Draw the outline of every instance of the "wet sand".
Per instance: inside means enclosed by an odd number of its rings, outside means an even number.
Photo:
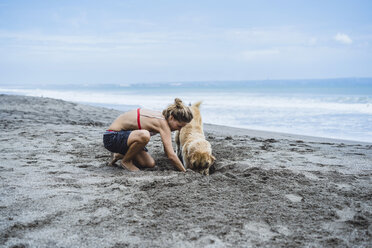
[[[4,95],[0,95],[0,247],[7,247],[339,247],[372,247],[372,144],[257,131],[205,124],[206,137],[211,143],[217,162],[213,174],[207,177],[191,171],[185,173],[177,172],[164,155],[159,135],[152,137],[148,149],[158,163],[155,168],[132,173],[117,166],[107,166],[111,155],[102,146],[102,133],[120,113],[114,110],[77,104],[54,99]]]

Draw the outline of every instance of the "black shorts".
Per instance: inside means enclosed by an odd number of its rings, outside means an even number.
[[[133,131],[127,131],[123,130],[121,131],[106,131],[103,136],[103,143],[105,148],[111,152],[115,153],[119,153],[125,155],[129,148],[127,144],[128,138],[130,134]],[[143,149],[147,152],[146,148]]]

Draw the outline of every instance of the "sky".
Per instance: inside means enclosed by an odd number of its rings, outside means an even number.
[[[87,0],[51,0],[47,1],[17,0],[0,0],[0,84],[112,84],[166,82],[290,79],[309,79],[355,77],[372,77],[372,1],[315,0],[256,0],[190,0],[186,1],[166,0],[124,0],[120,1],[110,0],[105,1]]]

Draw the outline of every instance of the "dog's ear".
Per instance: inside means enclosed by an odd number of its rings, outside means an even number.
[[[194,154],[190,154],[192,155],[189,155],[189,159],[191,164],[194,164],[196,160],[196,158]]]
[[[194,152],[190,157],[189,162],[190,160],[190,164],[192,168],[193,169],[194,169],[198,166],[196,164],[198,157]]]

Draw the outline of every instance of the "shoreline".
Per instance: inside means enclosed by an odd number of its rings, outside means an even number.
[[[230,132],[236,133],[236,135],[245,135],[256,136],[269,139],[270,138],[284,139],[297,140],[303,140],[315,142],[334,143],[356,144],[367,145],[372,145],[372,142],[361,141],[353,140],[339,139],[335,138],[321,137],[305,135],[296,134],[279,132],[269,131],[258,130],[254,129],[234,127],[215,124],[208,123],[204,123],[205,128],[212,130],[213,132],[217,132],[222,135],[226,135]]]
[[[211,123],[203,123],[204,127],[206,131],[216,132],[222,135],[229,135],[229,131],[235,135],[245,135],[256,136],[267,139],[272,138],[282,139],[299,140],[303,140],[316,142],[333,143],[357,144],[366,145],[372,145],[372,142],[334,138],[305,135],[290,133],[279,132],[254,129],[215,124]],[[121,113],[130,109],[139,107],[140,106],[124,105],[117,105],[122,107],[124,109],[122,110],[110,106],[112,104],[105,104],[81,102],[69,102],[75,104],[80,105],[100,108],[115,112],[119,115]],[[30,96],[21,95],[13,94],[4,94],[0,93],[0,96],[28,97],[33,98],[48,99],[57,101],[68,102],[62,99],[58,99],[46,97]],[[110,125],[109,123],[106,125]]]
[[[246,128],[240,127],[235,127],[226,125],[222,125],[210,123],[204,123],[205,128],[210,129],[216,132],[220,132],[222,134],[221,130],[229,130],[229,131],[244,135],[255,135],[264,138],[276,137],[282,139],[305,139],[310,141],[319,142],[337,143],[358,144],[372,145],[372,142],[354,140],[334,138],[315,136],[280,132],[263,130]],[[78,104],[96,107],[103,108],[115,111],[119,111],[119,113],[125,111],[140,107],[139,105],[118,105],[116,106],[111,104],[101,103],[78,102],[72,101],[73,103]],[[64,101],[66,100],[46,97],[30,96],[25,97],[31,97],[51,99]],[[26,96],[22,95],[4,93],[0,93],[0,95],[19,96]]]
[[[368,127],[368,119],[370,115],[370,108],[360,103],[359,108],[355,98],[353,101],[347,104],[337,102],[324,102],[319,112],[311,111],[306,114],[302,117],[284,107],[278,109],[280,117],[284,113],[289,114],[280,118],[275,114],[270,115],[267,106],[263,108],[264,113],[255,113],[256,107],[260,108],[259,104],[257,106],[253,103],[254,108],[249,105],[244,105],[246,114],[242,113],[244,117],[240,120],[240,112],[233,113],[230,111],[228,115],[233,115],[226,120],[216,117],[216,112],[219,109],[211,109],[212,105],[208,106],[209,110],[205,112],[206,118],[203,119],[207,122],[234,127],[250,129],[262,131],[284,133],[298,135],[304,135],[312,137],[323,137],[329,139],[336,139],[368,143],[372,143],[372,139]],[[133,99],[128,96],[131,100],[127,101],[121,100],[115,103],[100,103],[88,102],[94,92],[90,94],[82,92],[71,92],[65,96],[56,90],[53,94],[46,92],[44,96],[49,96],[74,102],[80,104],[86,104],[92,106],[97,106],[111,108],[122,111],[126,111],[133,108],[140,107],[137,103],[137,99]],[[104,94],[95,97],[98,102],[111,102],[109,101],[102,101]],[[300,111],[309,111],[306,104],[297,110]],[[250,119],[250,115],[246,115],[253,112],[257,118]],[[118,96],[108,94],[110,100]],[[155,109],[162,109],[163,105],[158,104]],[[143,103],[148,108],[153,108],[154,106]],[[350,113],[358,114],[358,117],[353,117]],[[259,102],[268,100],[266,99],[256,99]],[[32,94],[42,96],[41,92]],[[289,99],[283,103],[278,104],[288,104]],[[219,103],[212,100],[212,104],[219,104]],[[346,113],[338,109],[345,109]],[[315,104],[313,108],[318,108]],[[312,118],[316,118],[313,123]],[[303,124],[308,122],[313,124]],[[83,94],[78,97],[79,93]],[[315,94],[314,98],[318,98]],[[228,106],[228,102],[224,105]],[[328,110],[329,106],[332,110]],[[259,130],[261,126],[263,130]],[[364,109],[361,112],[360,108]],[[300,97],[297,101],[302,99]],[[305,103],[300,101],[303,105]],[[333,106],[335,103],[337,107]]]
[[[205,133],[212,146],[213,155],[217,158],[214,173],[207,177],[191,171],[184,173],[176,171],[164,154],[159,135],[153,136],[147,147],[156,162],[156,167],[132,173],[118,166],[107,166],[111,154],[104,148],[102,142],[103,131],[121,111],[46,98],[6,95],[0,95],[0,176],[2,183],[0,190],[0,246],[5,247],[206,247],[297,247],[315,246],[368,247],[372,240],[372,146],[368,144],[332,140],[312,137],[265,132],[205,124]]]

